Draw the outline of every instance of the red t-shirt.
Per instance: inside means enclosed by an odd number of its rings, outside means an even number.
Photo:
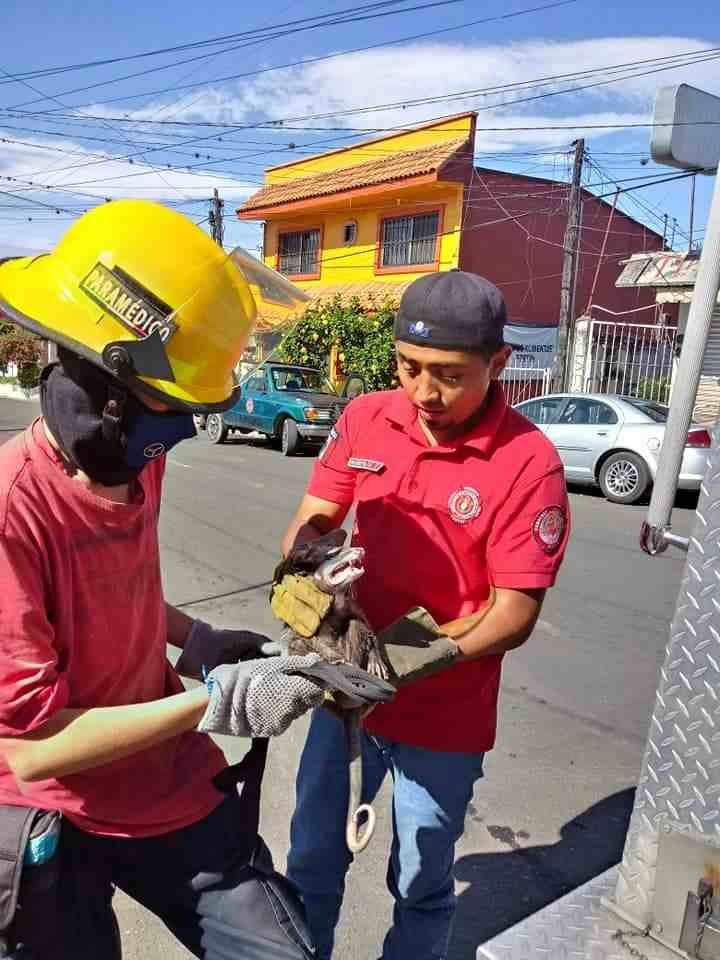
[[[358,583],[358,597],[376,631],[418,606],[426,608],[440,624],[475,612],[487,600],[491,584],[498,588],[544,588],[552,586],[564,553],[569,530],[569,513],[563,469],[554,447],[539,430],[506,404],[501,387],[494,385],[486,413],[475,429],[451,444],[431,447],[417,422],[416,411],[402,390],[369,394],[354,400],[344,412],[317,461],[308,489],[309,494],[339,504],[356,504],[356,518],[352,541],[366,549],[366,573]],[[378,706],[366,720],[366,729],[388,738],[433,749],[453,751],[487,751],[494,745],[502,656],[494,655],[463,663],[400,690],[391,704]]]
[[[153,701],[183,691],[182,682],[166,659],[166,619],[160,571],[157,528],[164,463],[158,460],[142,471],[137,498],[128,505],[101,499],[65,473],[38,420],[23,434],[0,447],[0,737],[12,737],[32,732],[62,708],[91,708]],[[23,785],[22,793],[5,763],[0,759],[0,803],[30,804],[47,809],[59,809],[80,828],[98,834],[140,837],[168,832],[201,819],[223,799],[209,781],[226,764],[222,754],[206,735],[190,732],[128,757],[84,772]]]

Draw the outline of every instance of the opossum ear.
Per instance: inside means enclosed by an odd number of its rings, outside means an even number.
[[[310,543],[317,549],[336,552],[343,547],[347,536],[347,531],[341,529],[337,529],[325,534]]]
[[[294,546],[288,555],[287,562],[298,564],[312,561],[318,564],[338,553],[343,546],[347,535],[346,530],[338,529],[325,534],[315,539]]]

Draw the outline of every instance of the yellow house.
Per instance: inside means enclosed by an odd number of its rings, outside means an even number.
[[[265,170],[265,185],[236,211],[241,220],[264,220],[264,261],[294,281],[315,300],[340,294],[344,297],[358,296],[362,302],[396,300],[412,280],[430,271],[447,270],[458,266],[464,189],[472,176],[476,114],[466,113]],[[281,322],[268,313],[259,318],[259,330],[270,330]]]

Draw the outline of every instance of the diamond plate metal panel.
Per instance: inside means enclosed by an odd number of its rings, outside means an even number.
[[[630,925],[604,909],[601,898],[610,896],[616,884],[617,867],[609,871],[503,933],[478,949],[477,960],[631,960],[633,953],[614,937],[618,930],[624,931],[624,941],[648,960],[677,960],[677,955],[648,938],[630,934]]]
[[[717,800],[720,793],[720,445],[720,434],[716,431],[700,496],[697,515],[661,675],[622,865],[619,871],[614,900],[619,909],[632,916],[641,928],[652,921],[659,830],[667,823],[678,829],[691,829],[700,834],[720,839],[720,811]]]

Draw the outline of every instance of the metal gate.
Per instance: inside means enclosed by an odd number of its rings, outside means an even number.
[[[540,369],[534,365],[534,358],[528,357],[528,363],[517,363],[506,367],[500,377],[508,404],[512,405],[550,392],[552,377],[552,369]]]
[[[609,321],[591,321],[587,344],[583,376],[583,392],[592,393],[618,394],[665,403],[669,402],[678,331],[674,326],[651,324],[622,324]]]

